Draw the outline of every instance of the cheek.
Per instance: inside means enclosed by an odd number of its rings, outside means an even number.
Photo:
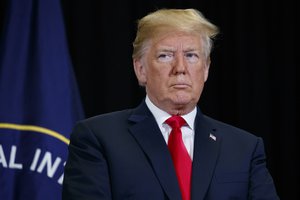
[[[167,70],[161,70],[165,68],[152,68],[152,69],[148,71],[147,76],[148,74],[147,81],[147,88],[148,92],[154,93],[159,96],[161,97],[164,96],[165,92],[166,94],[168,90],[169,80],[170,80],[168,74],[169,74]]]
[[[204,72],[204,80],[205,82],[208,78],[209,71],[209,67],[205,67]]]
[[[202,88],[204,84],[207,79],[208,75],[208,71],[204,69],[200,69],[191,73],[192,75],[193,83],[197,91],[198,90]]]
[[[198,69],[200,70],[196,73],[198,73],[201,80],[205,82],[207,80],[208,76],[209,67],[204,64]]]
[[[148,74],[147,72],[148,76],[149,81],[151,79],[156,82],[153,84],[159,84],[166,80],[168,80],[169,72],[170,71],[169,68],[171,67],[158,65],[154,65],[150,68],[149,67]]]

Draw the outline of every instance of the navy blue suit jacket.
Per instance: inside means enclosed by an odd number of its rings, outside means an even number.
[[[180,200],[181,196],[174,169],[166,143],[154,118],[144,102],[138,108],[101,115],[79,122],[71,135],[69,150],[69,157],[65,167],[63,187],[63,200],[94,200],[107,199],[124,200],[128,199],[143,200]],[[250,199],[271,200],[278,199],[272,179],[266,167],[266,158],[262,139],[242,130],[212,119],[202,114],[198,108],[195,124],[194,157],[193,156],[191,200],[223,200],[236,199],[245,200]]]

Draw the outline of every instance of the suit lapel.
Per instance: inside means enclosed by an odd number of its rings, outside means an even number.
[[[192,195],[191,199],[194,200],[204,199],[206,193],[213,175],[216,164],[217,159],[219,152],[221,137],[220,135],[216,133],[214,127],[209,125],[210,123],[201,113],[199,109],[198,110],[196,120],[195,129],[194,152],[192,174]]]
[[[155,173],[160,183],[166,194],[170,200],[180,200],[181,198],[180,190],[178,185],[176,176],[175,172],[169,152],[166,144],[157,124],[153,116],[149,110],[143,102],[135,111],[132,116],[128,119],[136,123],[130,127],[130,131],[132,135],[133,135],[148,158]]]

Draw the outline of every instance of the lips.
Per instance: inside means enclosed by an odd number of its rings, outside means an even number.
[[[191,87],[189,84],[183,83],[175,83],[177,84],[172,84],[171,87],[178,89],[185,89]]]

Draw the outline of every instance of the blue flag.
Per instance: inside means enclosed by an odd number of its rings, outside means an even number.
[[[61,199],[61,193],[64,167],[67,157],[67,150],[70,132],[76,121],[83,118],[83,112],[67,46],[60,0],[9,0],[8,5],[6,19],[0,42],[0,200],[56,200]]]

